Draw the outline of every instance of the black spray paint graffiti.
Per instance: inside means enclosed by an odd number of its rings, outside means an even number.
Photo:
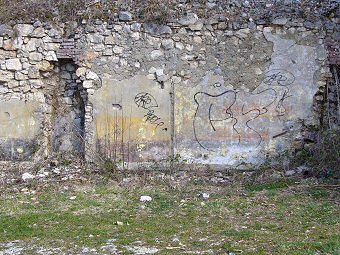
[[[277,98],[277,92],[273,89],[270,88],[257,93],[251,93],[250,92],[249,97],[261,97],[265,95],[265,94],[270,98],[272,98],[265,102],[264,102],[258,107],[256,108],[254,107],[246,109],[246,105],[244,103],[242,106],[242,115],[247,115],[249,119],[246,121],[245,125],[251,130],[255,133],[256,133],[259,138],[259,139],[258,143],[256,147],[260,146],[260,145],[263,140],[262,136],[256,129],[251,126],[251,122],[268,112],[268,107],[272,105],[275,101]]]
[[[262,115],[268,112],[268,108],[276,99],[276,91],[273,89],[267,89],[257,93],[247,93],[246,97],[243,94],[242,98],[252,98],[251,100],[255,102],[259,102],[259,106],[250,108],[244,103],[240,103],[240,92],[229,90],[219,94],[211,94],[204,92],[197,92],[194,96],[194,100],[197,106],[194,117],[193,123],[194,135],[196,140],[202,148],[209,150],[209,148],[202,143],[198,134],[198,129],[197,122],[199,117],[205,123],[209,123],[210,131],[215,132],[216,130],[216,123],[221,123],[229,120],[232,128],[238,137],[238,143],[241,143],[241,135],[239,129],[244,129],[244,127],[238,127],[240,116],[245,116],[246,120],[244,124],[248,129],[255,133],[258,138],[258,142],[257,146],[259,146],[263,139],[260,133],[253,127],[251,122],[255,120]],[[260,97],[271,98],[271,100],[262,103]],[[209,133],[209,130],[205,130],[205,133]],[[223,105],[223,109],[221,112],[221,105]],[[235,109],[240,107],[241,111]]]
[[[218,88],[222,86],[222,83],[221,82],[217,82],[212,85],[211,86],[215,88]]]
[[[274,69],[269,71],[265,74],[265,78],[263,82],[267,85],[272,86],[278,86],[285,87],[285,89],[279,99],[276,106],[275,111],[277,112],[277,116],[280,117],[284,116],[287,111],[287,110],[284,106],[284,102],[287,98],[291,97],[290,92],[289,85],[290,85],[295,81],[295,77],[291,72],[284,70],[278,69]]]
[[[268,112],[271,105],[274,105],[278,117],[285,115],[287,110],[284,106],[284,101],[291,96],[288,86],[294,82],[295,78],[292,73],[282,70],[272,70],[267,72],[263,83],[272,87],[258,92],[245,92],[229,90],[216,94],[204,92],[197,92],[194,96],[194,100],[197,105],[193,121],[193,127],[195,139],[202,148],[209,150],[209,141],[203,142],[200,136],[204,137],[211,132],[216,132],[216,125],[232,125],[232,129],[238,137],[238,145],[241,141],[241,130],[250,130],[247,132],[253,132],[258,137],[257,148],[262,143],[263,139],[261,134],[254,126],[256,120]],[[206,128],[199,134],[200,127],[198,123],[203,124]],[[217,89],[221,89],[220,83],[216,83],[212,86]],[[250,107],[246,102],[252,102]],[[284,87],[284,90],[275,88]]]
[[[197,129],[196,125],[197,117],[203,115],[207,116],[206,122],[209,122],[211,128],[216,131],[214,124],[216,122],[220,122],[225,120],[232,119],[237,123],[237,119],[234,118],[231,109],[236,100],[236,92],[230,90],[216,95],[209,94],[205,92],[197,92],[194,96],[194,100],[197,106],[194,117],[193,124],[194,135],[196,140],[202,148],[207,149],[200,141],[197,134]],[[222,98],[222,100],[225,100],[224,106],[226,107],[225,111],[219,112],[215,104],[214,100],[210,103],[208,107],[204,107],[204,106],[200,104],[201,98],[199,97],[205,97],[216,98]]]
[[[263,81],[265,84],[270,85],[287,86],[292,84],[295,80],[295,79],[294,75],[290,72],[285,70],[278,69],[274,69],[269,71],[265,74],[265,78]]]
[[[277,112],[277,116],[280,117],[284,116],[286,114],[287,110],[284,106],[284,101],[288,98],[293,96],[289,94],[289,88],[286,88],[283,93],[279,100],[278,101],[277,106],[276,104],[275,111]]]
[[[144,109],[148,111],[144,116],[146,118],[145,121],[155,125],[155,128],[162,126],[166,123],[160,120],[162,119],[156,115],[154,109],[151,108],[157,108],[159,107],[157,102],[155,98],[150,94],[146,92],[142,92],[142,93],[137,94],[134,99],[134,101],[138,108],[140,108]],[[164,131],[167,131],[167,128],[163,128]]]

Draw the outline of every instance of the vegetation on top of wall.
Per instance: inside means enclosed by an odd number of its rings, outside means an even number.
[[[210,17],[214,14],[218,14],[223,15],[231,21],[243,21],[248,22],[252,20],[256,20],[269,21],[277,17],[287,16],[297,18],[301,18],[314,21],[320,18],[332,18],[339,15],[339,0],[333,0],[322,1],[310,0],[265,0],[261,1],[253,0],[246,1],[236,0],[214,1],[198,0],[182,0],[178,1],[172,0],[0,0],[0,23],[21,22],[31,22],[36,20],[52,22],[83,21],[92,22],[98,19],[103,20],[117,20],[119,17],[119,11],[129,11],[136,20],[159,23],[166,23],[172,19],[189,12],[195,12],[201,17]]]
[[[170,0],[161,1],[159,0],[146,0],[126,1],[120,0],[116,1],[102,0],[21,0],[0,0],[0,10],[1,14],[0,19],[0,23],[19,22],[31,22],[35,20],[54,22],[62,22],[75,21],[80,22],[84,20],[91,22],[97,20],[113,20],[118,19],[118,15],[119,11],[128,10],[134,13],[136,18],[146,21],[152,21],[158,23],[164,23],[170,19],[171,7],[176,1]]]
[[[77,21],[81,18],[89,19],[90,18],[96,19],[97,18],[110,18],[111,13],[116,11],[116,5],[115,1],[100,1],[78,0],[14,0],[16,1],[8,0],[0,0],[0,10],[1,14],[0,19],[0,23],[17,22],[30,22],[36,20],[53,22],[54,21],[59,21],[63,22],[70,21]]]

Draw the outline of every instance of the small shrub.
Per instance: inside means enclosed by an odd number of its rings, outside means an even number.
[[[113,160],[109,159],[104,160],[100,166],[102,173],[109,178],[110,178],[116,175],[117,173],[116,169],[117,171],[116,165]]]
[[[303,164],[305,164],[311,168],[311,172],[310,174],[318,177],[333,178],[340,179],[340,130],[338,129],[331,130],[321,131],[317,134],[317,138],[315,144],[310,144],[304,148],[304,149],[297,153],[293,163],[296,166]]]
[[[160,24],[164,24],[165,23],[170,19],[171,15],[171,7],[174,3],[174,1],[170,0],[148,0],[144,1],[138,0],[139,1],[135,1],[135,9],[137,9],[139,18],[147,22],[151,22]]]

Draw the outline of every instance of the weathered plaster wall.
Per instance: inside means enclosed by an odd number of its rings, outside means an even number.
[[[39,115],[39,104],[34,101],[23,102],[18,99],[14,99],[7,101],[0,101],[0,107],[1,111],[0,118],[0,159],[18,159],[30,156],[36,148],[35,140],[39,134],[39,130],[41,118]]]
[[[253,80],[251,85],[239,84],[232,85],[222,74],[220,69],[207,73],[200,82],[189,89],[190,80],[176,87],[176,122],[175,126],[176,132],[176,152],[194,162],[213,164],[227,164],[239,165],[248,163],[253,164],[264,162],[268,153],[274,154],[278,152],[284,152],[294,140],[291,133],[295,129],[302,129],[302,121],[317,124],[317,120],[313,112],[313,98],[318,89],[317,80],[318,82],[317,72],[321,68],[317,62],[317,48],[312,46],[299,45],[293,40],[284,39],[279,35],[273,34],[271,28],[265,28],[263,34],[269,42],[273,42],[273,51],[270,57],[269,67],[257,65],[257,72],[263,76],[262,80]],[[258,54],[255,50],[252,54]]]
[[[102,80],[102,87],[95,93],[89,97],[89,101],[93,103],[93,114],[95,125],[97,151],[101,154],[121,162],[128,162],[149,161],[163,159],[170,155],[171,145],[170,99],[169,88],[161,88],[158,83],[149,79],[145,76],[135,76],[132,78],[119,81],[114,79],[111,75],[105,75]]]
[[[44,27],[40,24],[0,27],[0,105],[8,104],[25,113],[35,124],[19,130],[25,141],[36,140],[42,149],[35,155],[46,154],[53,150],[85,153],[87,160],[95,160],[99,157],[113,159],[116,163],[161,161],[178,154],[189,163],[226,165],[244,167],[263,163],[269,158],[289,150],[300,148],[306,126],[319,126],[320,113],[316,103],[325,100],[322,96],[329,72],[326,61],[327,56],[324,45],[325,38],[334,31],[321,27],[305,27],[302,20],[282,19],[266,26],[251,24],[235,29],[228,24],[227,18],[219,16],[201,20],[193,13],[167,25],[143,24],[128,20],[110,24],[99,21],[95,24],[79,26],[71,39],[62,40],[63,27]],[[0,132],[3,139],[14,141],[17,130]],[[34,114],[27,114],[30,101],[37,102]],[[8,117],[4,106],[0,110],[2,120]]]

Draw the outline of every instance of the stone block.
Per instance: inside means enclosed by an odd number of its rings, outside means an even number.
[[[0,58],[2,59],[11,58],[15,58],[17,54],[16,53],[15,51],[4,50],[0,49]]]
[[[35,61],[38,62],[42,60],[43,59],[43,55],[40,53],[36,52],[32,52],[28,54],[30,55],[28,56],[31,61]]]
[[[79,67],[76,71],[76,75],[79,77],[85,76],[87,69],[83,67]]]
[[[93,71],[89,71],[86,75],[86,79],[91,80],[99,80],[99,79],[98,75],[94,72]]]
[[[156,24],[152,23],[145,23],[143,26],[146,33],[149,33],[153,35],[171,34],[172,32],[171,28],[169,26]]]
[[[3,82],[7,82],[13,79],[14,79],[14,74],[13,72],[0,70],[0,83]]]
[[[35,67],[30,67],[28,70],[28,77],[31,79],[38,79],[40,77],[40,73],[38,69]]]
[[[39,27],[35,29],[34,30],[30,35],[32,37],[41,38],[45,36],[46,35],[45,30],[43,27]]]
[[[13,80],[11,80],[7,82],[7,87],[11,89],[15,88],[19,86],[19,81]]]
[[[174,41],[171,39],[165,39],[163,40],[162,40],[161,44],[164,49],[169,50],[173,48],[174,48]]]
[[[134,23],[132,24],[131,25],[131,30],[135,32],[139,32],[141,29],[141,23]]]
[[[28,79],[28,75],[23,73],[19,71],[16,71],[15,74],[15,79],[20,81],[23,80],[27,80]]]
[[[42,60],[44,61],[40,61],[36,66],[40,71],[52,71],[54,67],[55,66],[48,61]]]
[[[94,82],[91,80],[87,80],[83,82],[83,87],[86,89],[92,88],[94,86]]]
[[[108,45],[112,45],[116,43],[115,37],[111,35],[110,36],[106,36],[104,40],[104,43]]]
[[[119,20],[124,21],[131,21],[132,19],[132,14],[130,12],[126,11],[122,11],[120,12],[119,13]]]
[[[4,24],[0,24],[0,36],[7,36],[5,35],[9,36],[12,35],[13,31],[11,26]]]
[[[12,58],[14,59],[10,59],[6,60],[6,68],[9,70],[15,71],[22,70],[22,65],[20,61],[20,59],[16,58]]]
[[[287,24],[288,20],[287,18],[277,18],[273,20],[272,23],[272,24],[276,25],[280,25],[282,26]]]
[[[103,56],[112,56],[113,55],[113,51],[112,48],[108,48],[103,51]]]
[[[14,26],[14,30],[17,31],[18,35],[21,36],[28,36],[33,32],[34,28],[32,25],[26,24],[18,24]]]
[[[3,45],[3,47],[5,50],[12,51],[19,49],[21,49],[22,45],[23,45],[23,41],[22,41],[21,37],[19,37],[17,38],[4,40]]]
[[[47,53],[45,57],[46,60],[51,61],[58,61],[58,59],[56,55],[55,51],[51,51],[47,52]]]
[[[196,23],[198,20],[198,16],[194,13],[188,13],[188,14],[184,16],[179,19],[178,23],[184,26],[192,25]]]
[[[43,83],[42,80],[38,79],[30,79],[29,82],[31,87],[34,88],[38,89],[43,87]]]
[[[203,29],[203,22],[196,22],[198,23],[189,25],[189,28],[194,31],[199,31]]]
[[[42,39],[32,38],[24,45],[24,49],[29,52],[31,52],[36,51],[38,47],[40,47],[42,43],[41,40]]]
[[[122,54],[124,51],[124,47],[119,46],[115,45],[113,48],[113,52],[116,54]]]

